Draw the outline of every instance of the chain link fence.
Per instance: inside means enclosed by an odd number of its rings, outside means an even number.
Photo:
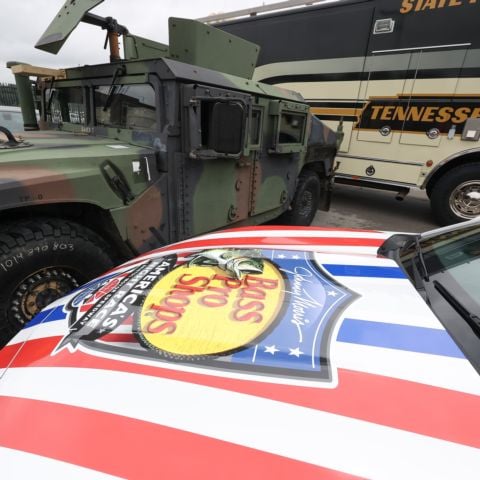
[[[0,83],[0,105],[5,106],[18,106],[19,104],[16,86],[13,84]]]

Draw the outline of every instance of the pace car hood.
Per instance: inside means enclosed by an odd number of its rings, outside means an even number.
[[[480,377],[394,261],[377,256],[376,251],[390,233],[318,228],[282,230],[262,227],[216,233],[161,249],[121,266],[47,308],[0,352],[1,444],[22,458],[22,468],[33,465],[30,453],[41,455],[44,471],[53,472],[61,464],[65,471],[100,472],[133,479],[161,473],[175,477],[222,478],[230,476],[286,475],[301,478],[471,478],[480,468]],[[0,459],[13,453],[0,449]]]

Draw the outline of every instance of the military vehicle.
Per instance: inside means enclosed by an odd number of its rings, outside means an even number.
[[[110,52],[110,63],[58,70],[8,62],[17,83],[25,128],[20,138],[4,128],[0,148],[0,307],[1,342],[5,340],[48,303],[120,261],[169,243],[228,226],[254,225],[270,221],[299,225],[309,225],[317,209],[329,209],[337,135],[309,113],[309,107],[298,93],[251,81],[260,47],[197,21],[169,18],[169,46],[131,34],[112,17],[102,18],[89,11],[104,0],[67,0],[35,47],[56,54],[80,21],[106,29]],[[124,58],[120,58],[119,39],[123,35]],[[34,109],[37,101],[41,114],[38,123]]]

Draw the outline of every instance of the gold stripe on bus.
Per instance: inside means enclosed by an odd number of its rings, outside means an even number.
[[[391,131],[392,133],[413,134],[417,135],[421,134],[422,135],[426,135],[426,131],[399,130],[393,129],[392,129]],[[362,131],[367,132],[378,132],[378,129],[372,128],[358,127],[354,126],[354,130]],[[448,132],[439,132],[439,136],[444,136],[448,135]],[[454,136],[461,136],[463,132],[458,132],[454,134],[456,135]]]
[[[421,97],[419,98],[426,97],[428,98],[433,97],[437,97],[448,98],[452,97],[459,98],[480,98],[480,96],[478,93],[474,94],[450,94],[428,93],[416,93],[414,94],[399,94],[400,96],[405,97]]]
[[[395,130],[395,131],[403,133],[414,134],[419,134],[426,135],[427,132],[425,131],[421,131],[403,130]],[[448,132],[439,132],[439,136],[446,136],[450,133]],[[457,136],[461,136],[462,134],[462,132],[456,132],[455,135]]]
[[[312,114],[321,115],[326,115],[347,116],[357,116],[362,113],[363,109],[347,108],[331,108],[311,107],[310,110]]]
[[[431,99],[432,97],[445,98],[466,98],[464,99],[473,98],[480,98],[480,94],[450,94],[428,93],[417,93],[413,94],[407,93],[400,93],[393,96],[381,95],[383,96],[370,96],[364,101],[374,100],[393,99],[398,100],[402,99],[403,100],[410,97],[414,97]]]

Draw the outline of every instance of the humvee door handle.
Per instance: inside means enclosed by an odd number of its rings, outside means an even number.
[[[135,198],[123,176],[122,172],[113,164],[107,160],[100,166],[101,171],[105,179],[114,193],[121,199],[126,206],[129,203]]]

